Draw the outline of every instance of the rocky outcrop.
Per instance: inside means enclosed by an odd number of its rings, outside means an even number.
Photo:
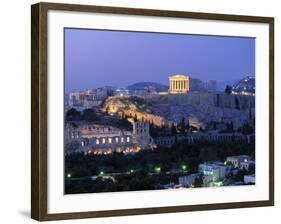
[[[146,103],[143,99],[136,100],[136,98],[134,97],[111,97],[106,100],[102,109],[105,112],[111,113],[118,114],[121,116],[126,115],[126,116],[135,118],[135,117],[139,120],[143,120],[152,123],[152,122],[159,127],[165,125],[166,119],[162,116],[160,116],[156,114],[150,113],[150,104]]]
[[[136,98],[126,97],[112,97],[108,98],[104,105],[103,110],[109,112],[123,114],[145,120],[153,123],[158,126],[167,125],[169,126],[173,123],[177,123],[184,119],[189,121],[191,125],[204,128],[211,122],[216,122],[221,123],[232,122],[235,128],[239,127],[246,121],[255,117],[255,96],[234,95],[230,95],[222,93],[212,93],[190,92],[187,94],[183,95],[159,95],[155,94],[143,97],[138,100]]]
[[[255,97],[253,96],[241,95],[234,95],[222,93],[215,93],[193,92],[189,92],[188,94],[168,95],[167,96],[169,104],[178,105],[202,106],[210,106],[222,108],[228,108],[242,110],[247,110],[251,105],[251,107],[255,107]]]

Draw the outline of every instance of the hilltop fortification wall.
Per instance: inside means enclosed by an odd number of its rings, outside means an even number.
[[[167,103],[173,105],[178,105],[201,106],[212,106],[217,107],[234,109],[245,110],[249,109],[250,105],[253,109],[255,106],[255,97],[246,95],[233,95],[217,92],[219,93],[196,92],[189,92],[186,94],[168,94],[164,96],[162,95],[151,95],[146,97],[146,101],[161,103]]]

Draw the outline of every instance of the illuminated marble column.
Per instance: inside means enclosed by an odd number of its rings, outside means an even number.
[[[180,75],[175,75],[170,77],[169,76],[170,82],[170,84],[169,93],[174,94],[186,94],[189,90],[189,78],[188,76]]]

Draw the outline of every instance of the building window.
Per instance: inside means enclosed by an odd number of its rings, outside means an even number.
[[[116,143],[120,142],[119,141],[118,137],[115,138]]]
[[[105,145],[106,140],[104,137],[102,140],[103,145],[104,143]]]
[[[127,142],[130,142],[130,137],[127,137]]]
[[[99,145],[100,141],[99,143],[99,139],[96,139],[96,144]]]
[[[124,140],[124,137],[121,137],[121,141],[123,144]]]
[[[112,143],[112,139],[110,138],[108,138],[109,145],[110,144]]]

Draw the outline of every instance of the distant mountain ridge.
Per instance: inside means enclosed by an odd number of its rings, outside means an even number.
[[[158,92],[164,91],[168,91],[169,87],[165,85],[159,83],[151,82],[137,82],[139,83],[135,83],[131,85],[130,85],[127,87],[129,91],[143,91],[147,89],[153,88],[154,89]]]

